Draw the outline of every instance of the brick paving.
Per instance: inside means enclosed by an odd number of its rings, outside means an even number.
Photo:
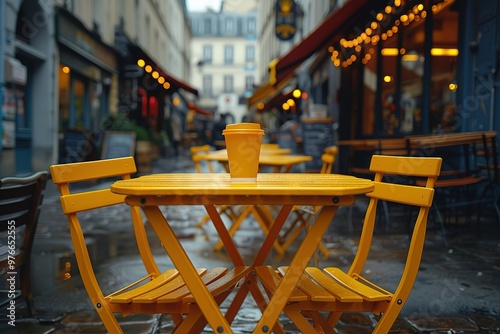
[[[472,226],[449,226],[448,247],[431,224],[426,242],[421,268],[411,295],[390,333],[500,333],[500,225],[497,221],[486,219]],[[49,181],[34,247],[33,265],[36,315],[28,318],[22,300],[18,300],[15,328],[7,325],[5,306],[0,311],[0,333],[106,333],[88,299],[77,270],[69,239],[66,219],[60,209],[57,190]],[[90,234],[89,243],[97,274],[104,290],[111,290],[142,275],[145,271],[136,252],[133,236],[129,232],[130,223],[126,206],[98,210],[79,217]],[[205,215],[202,208],[194,210],[190,207],[164,207],[164,212],[194,259],[195,265],[214,266],[228,264],[228,259],[224,251],[213,253],[212,248],[217,241],[215,229],[208,223],[201,230],[194,226]],[[387,228],[377,234],[374,241],[374,254],[365,266],[365,275],[389,288],[398,277],[392,274],[401,267],[401,260],[405,255],[403,248],[407,239],[403,220],[396,217]],[[352,209],[341,208],[338,221],[353,219],[350,224],[333,224],[324,242],[333,254],[328,260],[318,259],[320,267],[331,265],[347,268],[354,255],[365,202],[361,198]],[[168,316],[134,315],[121,320],[126,333],[169,333],[173,325]],[[344,314],[336,328],[338,333],[371,333],[375,319],[373,315]],[[249,219],[235,237],[244,257],[251,257],[263,236],[256,224]],[[249,333],[259,316],[259,311],[251,300],[247,300],[234,322],[234,332]],[[195,172],[187,155],[178,158],[160,159],[154,167],[154,172]],[[162,270],[173,266],[159,243],[151,243]],[[268,260],[274,266],[287,263],[293,254],[292,248],[283,259],[272,253]],[[285,317],[280,319],[288,333],[299,333]],[[89,184],[93,188],[105,187],[107,183]],[[391,260],[387,260],[387,254],[391,254]],[[208,327],[205,333],[212,333]]]

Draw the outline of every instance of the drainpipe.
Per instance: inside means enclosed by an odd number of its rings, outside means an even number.
[[[4,79],[5,75],[4,70],[4,53],[5,55],[4,45],[6,38],[5,29],[6,31],[5,22],[5,7],[6,1],[0,0],[0,138],[3,138],[3,113],[2,109],[3,103],[3,98]],[[2,149],[2,140],[0,140],[0,152]]]

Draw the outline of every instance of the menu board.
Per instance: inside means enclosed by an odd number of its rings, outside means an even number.
[[[329,118],[304,118],[302,121],[302,128],[303,148],[304,154],[312,156],[313,160],[306,163],[306,169],[311,170],[320,170],[322,166],[321,155],[323,154],[326,147],[334,145],[333,119]]]
[[[62,163],[66,163],[81,162],[90,160],[90,156],[95,150],[94,146],[89,138],[88,133],[80,130],[68,129],[70,130],[65,131],[60,150],[59,155],[60,153],[59,162]]]
[[[135,151],[136,135],[134,132],[109,131],[105,132],[102,153],[102,159],[108,159],[122,157],[133,156]]]

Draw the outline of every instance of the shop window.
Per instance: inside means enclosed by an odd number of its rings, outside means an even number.
[[[63,133],[69,128],[70,106],[70,71],[69,67],[60,64],[59,71],[59,132]]]
[[[376,103],[377,81],[377,70],[376,66],[377,62],[377,53],[374,47],[370,47],[366,49],[365,59],[366,59],[364,68],[363,79],[363,98],[362,115],[361,119],[363,120],[361,132],[365,136],[372,136],[375,132],[375,117]]]
[[[84,129],[86,124],[85,119],[85,83],[81,80],[75,79],[73,82],[73,92],[74,114],[74,120],[72,128],[81,130]]]
[[[439,3],[433,6],[434,19],[433,36],[433,43],[431,51],[432,62],[430,96],[430,131],[452,131],[456,130],[457,125],[455,121],[455,96],[457,88],[456,79],[456,74],[458,50],[458,12],[452,9],[451,2]]]
[[[381,36],[382,41],[379,45],[379,56],[383,58],[378,73],[381,87],[380,96],[380,105],[381,115],[380,134],[385,135],[404,135],[425,132],[423,121],[423,109],[422,102],[424,94],[428,94],[430,103],[428,112],[429,117],[428,130],[432,132],[438,130],[453,131],[453,114],[455,107],[455,91],[457,87],[455,83],[458,39],[458,13],[450,9],[453,1],[445,1],[432,6],[433,21],[431,54],[430,59],[425,59],[425,51],[424,46],[426,38],[425,28],[427,15],[425,11],[419,13],[415,19],[400,22],[391,29],[391,36]],[[371,102],[373,98],[371,93],[374,80],[372,60],[365,66],[364,87],[365,101]],[[429,91],[424,92],[424,65],[427,60],[431,66]],[[372,134],[372,126],[368,124],[363,124],[363,134]],[[370,105],[364,105],[364,120],[368,116]]]

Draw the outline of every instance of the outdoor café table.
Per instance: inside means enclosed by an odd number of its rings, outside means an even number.
[[[297,155],[285,154],[281,153],[273,154],[261,152],[259,159],[259,166],[262,170],[263,167],[270,167],[273,172],[281,172],[288,173],[294,165],[311,161],[313,160],[313,157],[308,155]],[[229,172],[228,163],[228,156],[226,150],[210,152],[204,155],[204,159],[212,161],[217,161],[221,163],[224,168],[226,172]]]
[[[229,173],[172,173],[147,175],[132,179],[116,181],[111,187],[112,192],[126,196],[126,202],[130,205],[140,206],[159,237],[174,265],[181,274],[205,317],[214,331],[221,333],[232,333],[230,326],[248,293],[252,294],[263,313],[253,333],[268,333],[272,329],[276,332],[284,333],[277,320],[306,266],[312,257],[323,235],[334,217],[338,207],[353,204],[355,200],[355,195],[365,194],[373,189],[373,181],[345,175],[329,174],[287,173],[259,173],[255,184],[232,184]],[[160,210],[159,205],[204,205],[212,220],[233,264],[237,266],[249,265],[255,267],[264,263],[288,216],[294,205],[309,205],[322,207],[292,260],[282,283],[267,306],[263,295],[257,284],[255,275],[249,275],[234,297],[225,317],[197,274],[194,266],[169,223]],[[254,205],[258,206],[279,205],[281,209],[251,264],[246,264],[215,207],[222,204],[237,205]]]
[[[267,149],[261,148],[260,154],[263,155],[288,155],[292,153],[292,150],[288,148],[271,148]],[[227,149],[219,149],[221,150],[211,151],[212,152],[210,153],[227,155]]]

